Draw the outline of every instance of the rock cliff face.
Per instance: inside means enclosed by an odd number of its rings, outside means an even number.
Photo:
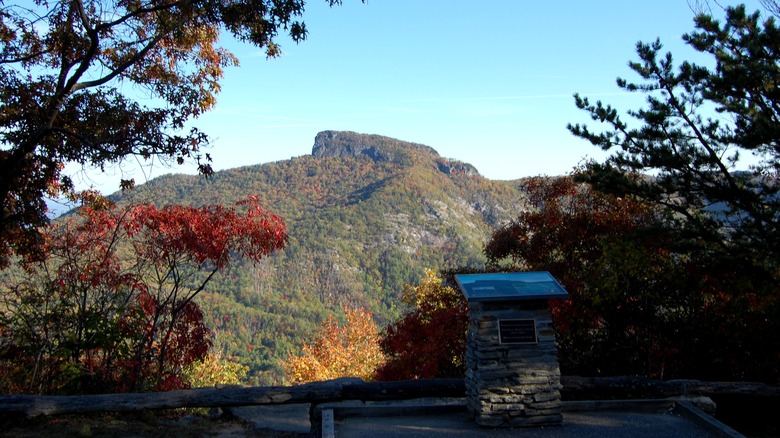
[[[312,150],[312,156],[317,157],[354,158],[367,157],[376,162],[389,162],[401,164],[410,164],[430,161],[442,172],[446,174],[463,174],[471,176],[480,175],[473,165],[456,160],[442,157],[432,148],[425,145],[403,141],[383,136],[362,134],[346,131],[324,131],[317,134]]]
[[[440,171],[446,174],[464,174],[470,176],[475,176],[480,174],[473,165],[456,160],[450,159],[442,159],[437,162],[437,166]]]
[[[317,134],[312,150],[313,157],[334,157],[338,158],[367,156],[378,162],[391,161],[391,154],[387,151],[379,147],[379,142],[386,142],[386,138],[378,136],[361,135],[356,133],[350,132],[323,131]]]

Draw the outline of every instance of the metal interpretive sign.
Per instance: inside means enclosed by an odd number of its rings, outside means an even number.
[[[533,319],[507,319],[498,321],[499,335],[499,344],[537,344],[536,327],[536,321]]]
[[[567,292],[549,272],[513,272],[508,273],[462,274],[456,274],[455,279],[468,301],[506,301],[552,299],[564,299],[569,297]]]

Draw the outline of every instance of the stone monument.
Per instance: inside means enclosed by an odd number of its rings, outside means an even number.
[[[468,411],[478,425],[488,427],[514,427],[556,425],[561,423],[560,373],[554,331],[548,306],[548,299],[568,298],[568,293],[547,271],[485,274],[457,274],[455,278],[469,305],[469,326],[466,359],[466,394]]]

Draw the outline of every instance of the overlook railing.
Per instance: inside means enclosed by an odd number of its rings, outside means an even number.
[[[52,396],[12,395],[0,396],[0,414],[22,414],[28,417],[47,415],[72,414],[100,412],[123,412],[171,409],[190,407],[212,407],[227,408],[243,406],[310,403],[316,404],[349,400],[375,401],[402,400],[433,397],[438,398],[465,397],[464,379],[427,379],[387,382],[365,382],[353,377],[293,386],[251,387],[231,386],[149,393],[129,393],[74,396]],[[610,377],[592,378],[569,376],[561,376],[563,400],[659,398],[689,396],[747,395],[761,397],[780,397],[780,387],[750,382],[707,382],[692,380],[659,381],[640,377]]]

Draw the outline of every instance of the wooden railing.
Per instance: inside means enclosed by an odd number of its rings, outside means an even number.
[[[121,412],[170,409],[189,407],[215,407],[226,408],[244,406],[307,403],[321,403],[348,400],[380,401],[387,400],[400,400],[431,397],[463,397],[465,393],[464,381],[460,379],[430,379],[387,382],[365,382],[360,379],[346,378],[329,381],[311,383],[294,386],[250,387],[232,386],[150,393],[130,393],[72,396],[44,396],[20,395],[0,396],[0,413],[16,413],[31,417],[50,415],[101,412]]]
[[[390,382],[366,382],[352,377],[323,382],[318,382],[294,386],[252,387],[231,386],[151,393],[132,393],[74,396],[49,396],[15,395],[0,396],[0,414],[9,413],[22,414],[28,417],[48,415],[101,412],[121,412],[170,409],[186,407],[215,407],[226,408],[242,406],[307,403],[316,404],[349,400],[378,401],[411,399],[433,397],[465,397],[465,385],[463,379],[425,379]],[[640,377],[614,377],[590,378],[563,376],[561,393],[565,400],[601,399],[628,399],[691,396],[745,395],[765,397],[780,397],[780,387],[758,383],[740,382],[706,382],[691,380],[659,381]]]

